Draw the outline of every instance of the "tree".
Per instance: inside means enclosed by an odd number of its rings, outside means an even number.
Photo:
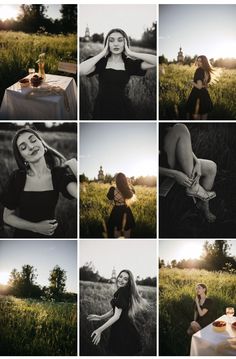
[[[84,173],[80,175],[80,183],[87,182],[88,184],[89,180],[88,178]]]
[[[56,265],[50,273],[49,281],[50,283],[49,289],[52,296],[55,300],[59,300],[62,299],[66,284],[67,277],[66,276],[66,271],[61,268],[59,267],[61,266]]]
[[[77,31],[77,5],[62,5],[60,11],[62,15],[61,23],[62,25],[62,32],[65,33],[76,33]]]
[[[94,266],[92,262],[86,262],[85,265],[80,268],[80,279],[84,281],[89,281],[96,282],[100,281],[101,278],[98,272],[99,271],[96,271]]]
[[[26,32],[33,33],[38,31],[40,27],[42,27],[46,25],[48,19],[45,18],[45,14],[47,10],[46,6],[41,4],[39,5],[26,5],[24,4],[20,6],[21,12],[21,13],[18,17],[18,26],[20,30]]]
[[[23,265],[22,268],[21,272],[18,272],[17,269],[13,269],[10,275],[9,283],[10,289],[10,293],[18,297],[25,298],[39,298],[41,295],[41,289],[36,283],[37,276],[36,271],[36,270],[33,266],[29,265]]]

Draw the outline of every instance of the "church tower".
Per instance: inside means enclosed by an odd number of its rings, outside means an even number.
[[[85,34],[84,39],[87,43],[88,42],[90,41],[90,31],[88,25],[87,25],[85,30]]]
[[[179,64],[183,64],[184,58],[181,46],[180,47],[177,57],[177,61]]]
[[[116,281],[116,271],[114,267],[113,266],[112,275],[110,281],[113,283],[117,282]]]
[[[104,173],[101,165],[100,168],[100,169],[98,173],[98,181],[100,182],[104,182]]]

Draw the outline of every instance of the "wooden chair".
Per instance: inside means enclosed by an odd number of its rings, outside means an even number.
[[[76,75],[77,73],[77,63],[73,63],[61,61],[58,64],[58,71],[61,71],[62,72]]]

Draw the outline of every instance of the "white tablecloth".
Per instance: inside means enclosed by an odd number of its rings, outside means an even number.
[[[231,324],[227,323],[226,330],[223,332],[215,332],[211,324],[199,331],[192,336],[190,355],[193,356],[236,356],[236,330],[232,329]],[[229,318],[225,315],[224,315],[216,320],[223,320],[227,322]],[[236,317],[230,318],[231,323],[232,322],[236,321]]]
[[[73,120],[77,119],[77,90],[75,80],[70,77],[46,74],[46,81],[40,86],[42,90],[39,88],[35,88],[29,87],[21,89],[18,82],[6,89],[4,95],[0,111],[0,119],[7,120],[15,119],[28,120]],[[37,96],[37,90],[38,93],[47,87],[51,87],[52,86],[58,87],[62,89],[62,94],[57,94],[42,96],[43,95]],[[28,95],[31,93],[32,96]]]

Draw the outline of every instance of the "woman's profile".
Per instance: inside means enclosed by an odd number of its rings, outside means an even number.
[[[111,327],[108,348],[109,355],[137,355],[142,350],[140,334],[136,328],[135,324],[135,316],[139,311],[147,309],[148,305],[146,301],[139,293],[132,273],[130,270],[124,269],[118,274],[116,282],[117,289],[110,303],[111,303],[112,309],[108,312],[102,315],[89,314],[87,318],[90,321],[108,320],[104,324],[94,331],[91,336],[93,344],[98,345],[101,339],[102,332],[109,327]]]
[[[204,283],[199,283],[196,287],[196,295],[194,303],[194,316],[193,314],[194,319],[190,324],[189,328],[188,328],[187,332],[190,336],[192,335],[206,326],[211,323],[214,319],[213,303],[211,299],[207,297],[207,287]]]
[[[5,190],[1,196],[1,202],[4,207],[3,218],[4,222],[15,229],[14,238],[34,238],[61,237],[60,226],[55,216],[55,212],[60,192],[65,197],[69,199],[77,198],[76,161],[75,159],[67,161],[61,153],[48,145],[37,131],[27,127],[19,130],[15,135],[13,139],[13,152],[18,168],[11,175]]]
[[[121,28],[116,28],[109,31],[105,39],[103,50],[98,54],[83,61],[80,65],[80,75],[92,76],[98,74],[99,88],[97,97],[95,101],[93,113],[93,119],[103,119],[107,120],[118,119],[134,119],[135,115],[130,100],[126,95],[125,90],[131,76],[145,76],[147,70],[156,66],[156,56],[151,54],[135,52],[129,48],[129,39],[126,33]]]
[[[211,74],[213,73],[213,69],[208,60],[206,56],[202,55],[197,58],[197,64],[198,68],[195,72],[193,81],[191,83],[193,86],[186,105],[187,115],[187,119],[207,120],[208,116],[208,113],[212,111],[213,105],[209,93],[207,89],[209,84],[211,80]]]
[[[131,230],[135,227],[135,221],[130,206],[131,202],[136,199],[135,194],[134,187],[130,186],[126,177],[123,173],[118,173],[115,178],[116,186],[111,186],[107,194],[107,198],[114,203],[110,216],[108,220],[108,231],[109,237],[114,238],[118,238],[122,236],[122,235],[126,238],[130,238],[131,234]]]
[[[193,153],[190,133],[187,127],[183,124],[176,124],[172,126],[168,124],[160,124],[159,129],[159,170],[160,176],[166,176],[174,179],[177,183],[186,188],[186,195],[195,199],[197,207],[201,210],[208,222],[214,222],[216,218],[214,214],[210,211],[209,204],[210,200],[216,197],[216,193],[212,190],[214,183],[217,169],[216,165],[213,161],[206,159],[200,159]]]

